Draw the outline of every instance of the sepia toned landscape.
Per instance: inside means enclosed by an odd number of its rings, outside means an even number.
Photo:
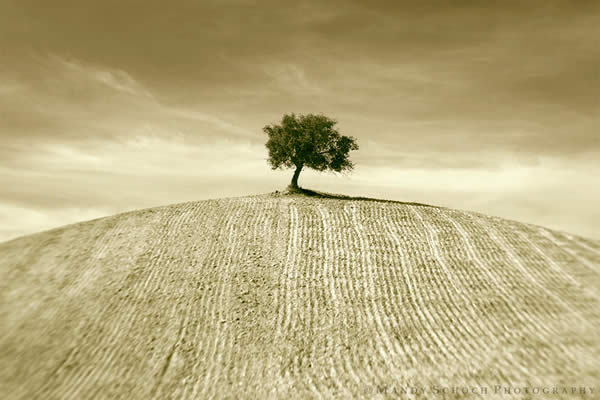
[[[425,398],[506,398],[505,387],[569,388],[568,394],[554,394],[551,398],[591,398],[600,381],[598,362],[600,355],[600,242],[536,226],[465,211],[409,203],[296,194],[274,193],[264,195],[194,202],[141,210],[71,225],[0,244],[0,327],[1,398],[43,399],[364,398],[413,398],[391,392],[408,386],[426,388]],[[489,387],[487,393],[435,394],[435,388]],[[532,398],[519,391],[508,398]],[[494,394],[495,384],[504,388]]]
[[[169,0],[1,0],[0,5],[0,400],[196,400],[213,399],[600,400],[600,0],[505,0],[501,2],[462,0]]]

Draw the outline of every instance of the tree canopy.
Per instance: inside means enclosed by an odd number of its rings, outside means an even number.
[[[291,183],[291,188],[298,188],[298,177],[301,171],[305,167],[320,171],[330,170],[336,172],[340,172],[353,169],[354,165],[349,158],[349,151],[359,149],[355,137],[341,135],[335,128],[337,121],[321,114],[297,115],[293,114],[284,114],[280,124],[266,125],[262,130],[269,136],[266,145],[269,152],[268,162],[273,169],[288,168],[296,168]]]

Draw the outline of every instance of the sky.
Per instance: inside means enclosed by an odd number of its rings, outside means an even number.
[[[197,200],[265,193],[284,189],[294,171],[272,171],[267,163],[265,125],[279,122],[284,113],[322,113],[337,120],[340,133],[356,137],[361,149],[350,154],[357,165],[353,173],[341,175],[303,171],[299,179],[302,187],[336,193],[425,203],[480,212],[600,239],[600,2],[596,1],[361,1],[126,1],[56,1],[3,0],[0,5],[0,241],[67,224],[141,208]]]

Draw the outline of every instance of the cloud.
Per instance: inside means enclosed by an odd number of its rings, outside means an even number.
[[[289,178],[287,172],[268,171],[261,127],[280,120],[283,113],[322,112],[339,120],[340,132],[356,136],[362,149],[353,155],[358,167],[354,176],[342,178],[303,172],[301,179],[327,190],[427,202],[480,210],[598,236],[593,219],[598,190],[588,184],[599,174],[595,165],[600,148],[597,131],[600,121],[599,75],[600,53],[595,39],[600,33],[600,3],[556,0],[489,2],[455,1],[410,2],[381,0],[281,2],[221,1],[175,1],[166,8],[163,2],[80,2],[54,1],[51,8],[24,0],[3,2],[0,6],[0,47],[3,51],[0,80],[0,205],[28,211],[32,222],[39,213],[48,213],[48,221],[87,215],[85,210],[117,211],[202,198],[264,192],[285,186]],[[19,222],[7,211],[0,222],[17,232]],[[37,226],[26,223],[20,232],[29,232]]]
[[[153,95],[129,74],[123,70],[103,68],[89,64],[85,64],[80,61],[72,59],[68,60],[56,55],[52,55],[48,60],[50,65],[53,66],[56,73],[62,75],[63,80],[71,80],[102,83],[110,89],[139,97],[154,99]]]
[[[126,94],[148,92],[170,107],[192,111],[182,118],[206,122],[202,129],[174,117],[177,131],[201,131],[212,125],[220,135],[229,133],[259,138],[261,126],[285,112],[327,112],[346,122],[350,134],[389,145],[402,136],[402,146],[421,151],[436,147],[449,147],[454,154],[493,148],[501,152],[515,151],[558,156],[564,151],[574,155],[600,147],[594,136],[599,122],[600,101],[596,93],[600,55],[592,38],[598,35],[600,7],[593,2],[546,1],[490,3],[432,1],[421,3],[378,1],[276,3],[268,2],[258,5],[243,1],[189,3],[179,1],[167,9],[153,0],[143,6],[119,4],[119,18],[114,18],[116,3],[108,2],[62,7],[43,8],[14,3],[5,10],[2,25],[13,41],[6,43],[9,65],[16,69],[42,63],[25,60],[21,48],[64,55],[61,59],[75,70],[84,69],[96,83]],[[92,107],[104,120],[121,118],[126,112],[134,121],[149,117],[147,108],[104,93],[98,86],[96,97],[73,81],[62,91],[52,87],[50,98],[41,102],[44,109],[57,98],[71,99],[76,113],[85,118]],[[57,123],[51,114],[31,118],[24,114],[20,122],[28,133]],[[16,119],[29,102],[23,101],[10,108]],[[29,20],[28,29],[21,33],[13,21]],[[32,71],[30,75],[39,78],[44,72]],[[111,125],[103,133],[116,131]],[[37,90],[26,98],[36,98]]]
[[[21,235],[64,224],[135,209],[192,200],[266,192],[283,184],[282,173],[269,174],[263,147],[238,141],[220,140],[209,145],[187,142],[184,136],[167,137],[163,135],[145,136],[140,135],[118,143],[108,141],[89,146],[74,143],[56,144],[36,144],[31,146],[26,153],[8,165],[0,166],[0,185],[3,189],[0,205],[0,219],[3,227],[0,231],[0,241]]]
[[[250,130],[236,125],[210,114],[204,112],[182,108],[169,107],[164,109],[168,114],[180,119],[196,121],[206,122],[219,129],[219,131],[224,131],[228,133],[244,137],[252,136],[253,134]]]
[[[23,77],[6,74],[7,82],[0,91],[6,95],[0,97],[0,112],[9,117],[0,121],[0,140],[10,142],[35,138],[47,141],[95,141],[107,139],[117,140],[134,135],[152,125],[156,130],[174,134],[184,132],[195,137],[211,137],[215,135],[226,135],[248,136],[248,131],[225,120],[216,115],[188,107],[179,107],[165,104],[148,88],[124,70],[87,63],[74,59],[66,59],[56,55],[45,57],[33,56],[39,74],[32,78]]]
[[[324,95],[325,93],[322,86],[317,85],[313,80],[308,77],[305,70],[299,65],[291,63],[286,63],[282,64],[269,64],[262,66],[265,72],[273,81],[270,86],[274,90],[282,90],[297,95],[310,95],[317,96]]]

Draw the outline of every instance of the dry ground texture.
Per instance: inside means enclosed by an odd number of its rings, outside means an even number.
[[[0,399],[36,399],[373,398],[412,398],[397,395],[405,385],[424,387],[429,391],[423,398],[493,398],[497,395],[433,395],[432,386],[582,386],[595,388],[595,394],[551,395],[514,394],[500,398],[600,398],[600,243],[534,226],[457,210],[402,203],[270,194],[190,203],[137,211],[63,227],[0,244]],[[386,385],[398,393],[377,393]]]

